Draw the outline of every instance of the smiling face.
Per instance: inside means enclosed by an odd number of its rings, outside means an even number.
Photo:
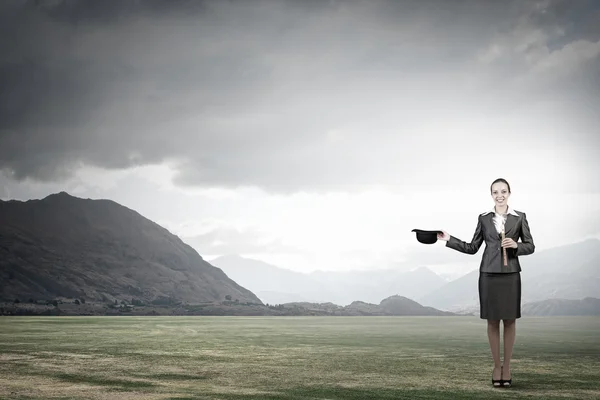
[[[505,207],[510,196],[510,191],[509,187],[506,183],[502,182],[497,182],[492,185],[491,190],[491,195],[494,201],[496,207],[501,208]]]

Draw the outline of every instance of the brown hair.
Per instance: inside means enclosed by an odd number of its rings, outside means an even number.
[[[492,192],[492,186],[497,183],[500,182],[504,183],[506,184],[508,188],[508,192],[511,193],[510,185],[506,180],[502,178],[498,178],[493,182],[492,183],[490,187],[490,192]]]

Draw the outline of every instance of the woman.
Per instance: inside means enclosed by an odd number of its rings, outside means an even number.
[[[535,247],[525,213],[510,209],[507,203],[511,193],[510,186],[506,180],[500,178],[493,182],[490,189],[492,198],[495,204],[494,209],[480,214],[475,232],[469,244],[442,231],[438,235],[438,239],[446,241],[446,247],[468,254],[476,254],[484,240],[486,245],[480,266],[480,273],[478,286],[480,303],[480,318],[487,320],[487,332],[494,365],[492,376],[492,384],[496,387],[510,387],[512,383],[510,364],[516,333],[516,319],[521,318],[521,269],[518,257],[534,253]],[[504,364],[500,360],[500,321],[503,321],[504,331]]]

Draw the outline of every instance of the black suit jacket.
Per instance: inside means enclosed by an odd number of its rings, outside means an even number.
[[[477,253],[484,240],[486,245],[480,266],[480,272],[503,273],[521,272],[521,267],[519,261],[519,256],[529,255],[534,253],[535,247],[525,213],[514,210],[519,216],[508,214],[507,219],[504,226],[506,238],[511,238],[518,244],[518,248],[507,248],[507,266],[503,266],[503,259],[501,243],[501,238],[494,225],[493,219],[494,213],[492,212],[481,214],[478,218],[477,226],[471,242],[467,243],[451,235],[445,246],[461,252],[472,255]],[[517,242],[520,237],[522,242]]]

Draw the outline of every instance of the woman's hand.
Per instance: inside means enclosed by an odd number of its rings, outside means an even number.
[[[442,230],[442,233],[438,233],[437,236],[438,240],[448,241],[450,239],[450,235],[446,232]]]
[[[503,248],[518,248],[518,245],[513,239],[509,238],[505,238],[502,242],[502,244],[501,244]]]

